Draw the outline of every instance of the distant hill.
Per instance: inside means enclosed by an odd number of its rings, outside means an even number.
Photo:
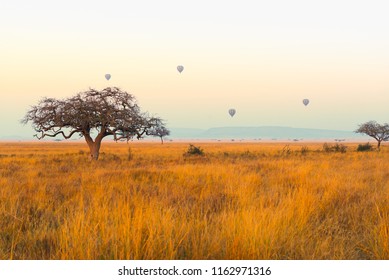
[[[204,139],[258,139],[258,138],[266,140],[274,139],[285,140],[316,140],[325,139],[358,140],[370,139],[369,137],[349,131],[316,129],[300,128],[273,126],[261,126],[259,127],[217,127],[204,130],[198,129],[180,128],[178,129],[172,128],[170,138],[185,139],[185,138]]]
[[[30,138],[17,135],[5,135],[7,136],[2,136],[1,135],[0,140],[7,141],[15,141],[28,140],[32,139],[32,137]]]
[[[192,138],[190,139],[202,137],[201,136],[208,130],[203,129],[187,128],[169,128],[171,132],[170,138],[183,139],[185,139]]]
[[[260,126],[258,127],[218,127],[207,129],[185,128],[169,128],[171,131],[171,135],[167,138],[174,139],[189,139],[212,140],[221,139],[246,139],[251,140],[255,139],[270,140],[293,140],[297,141],[304,140],[332,140],[339,139],[347,141],[373,141],[373,139],[365,135],[357,134],[351,131],[331,130],[317,129],[299,128],[276,126]],[[35,138],[16,135],[9,135],[7,136],[1,136],[0,141],[15,141],[36,140]],[[58,141],[63,139],[61,138],[55,139],[51,138],[47,138],[46,141]],[[71,140],[76,140],[80,138],[75,138]]]

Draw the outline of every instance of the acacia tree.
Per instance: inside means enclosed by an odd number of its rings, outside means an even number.
[[[377,147],[379,150],[382,141],[388,141],[389,139],[389,124],[386,123],[381,125],[375,121],[370,121],[359,125],[359,128],[354,132],[365,134],[373,138],[378,142]]]
[[[155,127],[150,130],[150,132],[153,136],[158,137],[160,137],[162,145],[163,143],[163,137],[170,135],[170,129],[169,131],[166,127],[158,126],[160,127]]]
[[[109,87],[100,91],[92,89],[79,93],[72,97],[62,100],[51,98],[43,98],[38,105],[31,107],[22,120],[22,123],[26,124],[30,121],[37,134],[33,135],[39,139],[46,137],[52,137],[61,136],[66,139],[71,138],[74,134],[78,134],[85,139],[89,147],[91,159],[98,160],[101,143],[104,137],[109,136],[113,136],[114,141],[123,140],[129,140],[135,137],[139,139],[147,135],[155,136],[154,134],[157,129],[166,129],[162,120],[156,117],[151,117],[145,112],[141,112],[134,96],[116,87]],[[94,139],[92,134],[97,134]]]

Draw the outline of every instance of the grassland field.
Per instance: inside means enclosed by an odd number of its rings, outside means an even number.
[[[70,142],[1,142],[0,147],[0,259],[187,259],[389,259],[389,147],[384,145],[380,151],[356,152],[357,144],[345,143],[347,149],[345,153],[323,151],[323,143],[193,143],[203,149],[204,156],[183,156],[190,143],[113,143],[103,142],[99,161],[89,161],[87,144]]]

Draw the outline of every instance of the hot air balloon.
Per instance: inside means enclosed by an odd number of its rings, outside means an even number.
[[[108,81],[111,77],[111,75],[109,74],[105,74],[105,77]]]
[[[179,71],[180,74],[184,69],[185,68],[181,65],[177,66],[177,70]]]
[[[309,99],[303,99],[303,103],[306,107],[309,103]]]
[[[228,111],[230,116],[233,117],[235,115],[236,111],[235,109],[229,109],[229,111]]]

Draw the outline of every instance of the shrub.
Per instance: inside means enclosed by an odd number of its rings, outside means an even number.
[[[303,155],[307,154],[309,150],[307,146],[302,146],[301,149],[301,154]]]
[[[199,155],[201,156],[205,154],[204,153],[203,150],[199,147],[193,146],[195,145],[190,144],[187,151],[184,154],[184,156]]]
[[[338,143],[334,145],[331,145],[327,143],[324,143],[323,146],[323,151],[328,152],[336,152],[345,153],[347,149],[347,146]]]
[[[291,154],[291,150],[289,146],[289,144],[288,144],[284,146],[281,152],[280,151],[281,156],[287,156]]]
[[[248,150],[240,154],[240,157],[244,159],[256,159],[256,155]]]
[[[323,151],[326,152],[331,152],[331,145],[327,144],[329,143],[324,143],[323,146]]]
[[[337,144],[334,145],[334,149],[336,153],[337,152],[345,153],[347,148],[345,145],[337,143]]]
[[[369,151],[373,150],[373,147],[369,142],[365,144],[359,144],[357,148],[357,151]]]

